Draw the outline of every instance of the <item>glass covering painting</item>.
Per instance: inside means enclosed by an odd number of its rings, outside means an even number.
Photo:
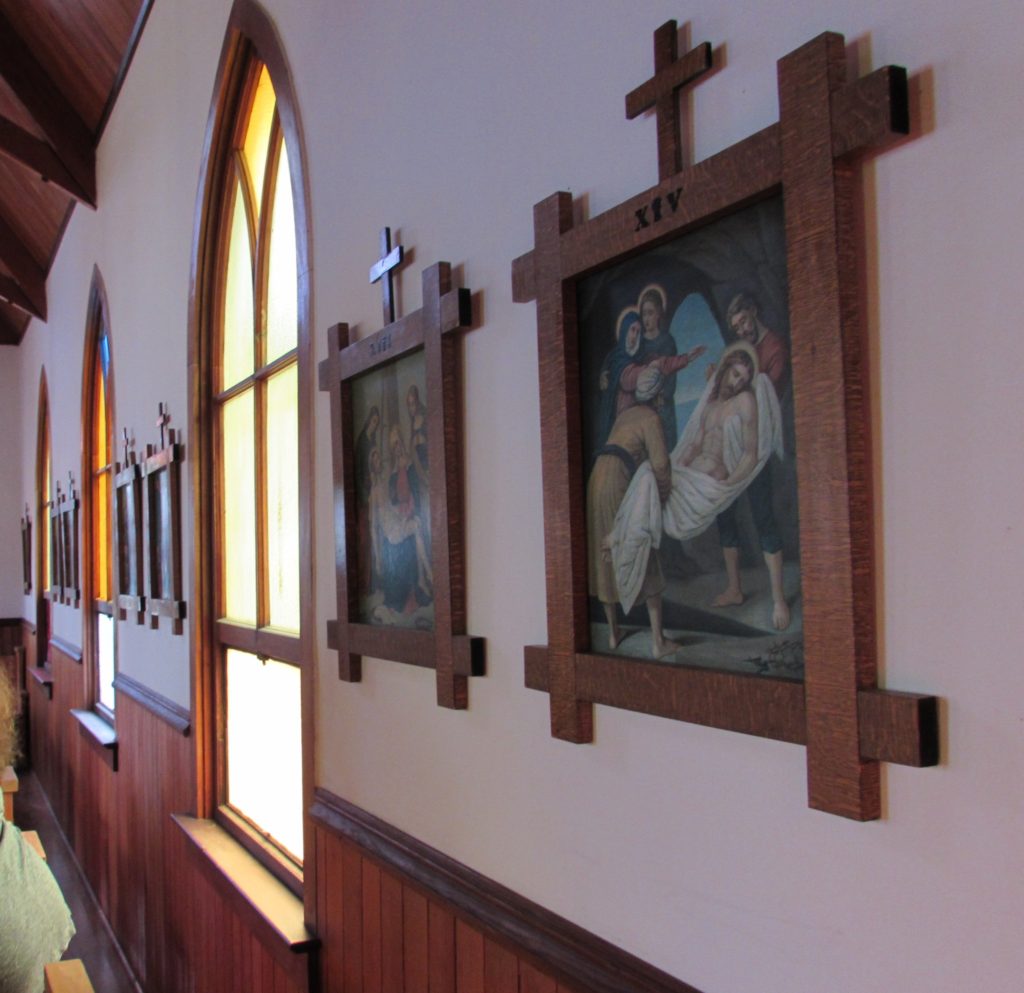
[[[592,651],[774,676],[803,678],[803,651],[799,539],[782,202],[776,197],[587,278],[578,285]]]
[[[432,630],[434,622],[434,603],[431,549],[427,430],[427,396],[424,353],[419,351],[359,377],[353,383],[353,417],[358,430],[355,449],[355,475],[357,496],[359,617],[365,623]]]

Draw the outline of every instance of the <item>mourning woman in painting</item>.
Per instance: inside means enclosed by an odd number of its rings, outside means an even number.
[[[605,358],[599,380],[601,395],[597,441],[601,444],[607,439],[617,416],[633,404],[639,376],[644,369],[655,366],[662,375],[662,385],[652,404],[661,419],[667,448],[673,448],[676,436],[674,398],[676,374],[705,352],[705,346],[700,345],[683,355],[678,355],[674,339],[662,329],[663,304],[660,287],[650,287],[641,295],[639,309],[629,308],[620,315],[618,322],[618,344]]]

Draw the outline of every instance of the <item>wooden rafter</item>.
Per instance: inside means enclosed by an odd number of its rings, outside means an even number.
[[[81,202],[94,206],[87,191],[78,183],[61,161],[49,143],[35,136],[7,118],[0,116],[0,153],[30,168],[46,182],[50,182]]]
[[[93,135],[62,92],[35,57],[27,44],[17,33],[6,16],[0,11],[0,73],[24,107],[29,111],[52,146],[54,152],[84,194],[84,201],[95,206],[96,194],[95,159]]]
[[[17,234],[4,219],[0,216],[0,260],[12,275],[9,279],[5,277],[0,282],[0,297],[4,298],[13,306],[45,321],[47,312],[46,297],[46,275]]]
[[[23,336],[23,331],[17,327],[7,314],[0,312],[0,345],[19,345]]]

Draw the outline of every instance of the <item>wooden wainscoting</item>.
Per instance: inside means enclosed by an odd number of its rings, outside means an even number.
[[[322,993],[603,993],[700,993],[695,989],[507,889],[324,790],[318,788],[312,814],[316,826],[317,910],[321,942]]]

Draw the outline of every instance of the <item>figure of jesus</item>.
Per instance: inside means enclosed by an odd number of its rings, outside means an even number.
[[[751,388],[755,370],[753,359],[745,350],[738,349],[727,354],[716,373],[714,386],[702,414],[699,429],[694,437],[679,453],[678,462],[728,485],[739,483],[747,477],[757,464],[758,417],[757,404]],[[742,454],[730,474],[725,464],[725,425],[732,417],[738,417],[741,426]]]

